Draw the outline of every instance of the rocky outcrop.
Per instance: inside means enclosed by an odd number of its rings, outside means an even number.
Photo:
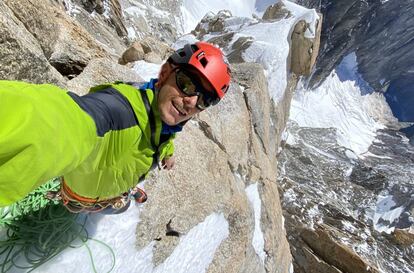
[[[230,11],[226,10],[221,10],[223,11],[219,11],[217,14],[211,13],[207,13],[196,27],[191,33],[196,36],[200,37],[202,39],[203,36],[208,33],[217,32],[221,32],[224,30],[225,24],[225,20],[231,17],[232,17],[232,15]]]
[[[322,82],[340,62],[345,55],[351,52],[356,39],[355,35],[359,28],[363,27],[360,23],[361,17],[371,11],[370,7],[373,3],[379,1],[363,1],[359,0],[345,1],[334,1],[326,0],[322,1],[310,0],[300,0],[299,3],[305,6],[317,9],[323,14],[323,25],[321,37],[321,50],[315,72],[310,80],[310,85],[314,86]]]
[[[157,39],[171,44],[175,42],[180,32],[182,33],[182,29],[177,30],[177,26],[179,29],[183,23],[177,14],[181,14],[180,6],[181,7],[182,0],[122,0],[122,6],[124,10],[125,21],[130,41],[141,37],[152,36],[156,37]]]
[[[322,21],[322,14],[319,14],[319,19],[317,25],[315,29],[316,33],[314,38],[309,38],[304,35],[309,28],[309,24],[304,20],[299,21],[295,26],[292,35],[291,40],[291,44],[290,51],[291,49],[290,67],[291,71],[296,74],[299,75],[309,76],[313,70],[319,51],[320,44],[320,40]]]
[[[109,19],[112,18],[112,13],[104,13],[103,1],[83,1],[73,2],[69,8],[67,4],[72,2],[66,1],[57,6],[71,16],[71,18],[81,25],[98,43],[102,48],[112,56],[118,58],[125,49],[126,37],[127,34],[122,32],[118,35],[117,31],[113,26]],[[123,24],[124,19],[122,16],[115,19]],[[98,3],[102,2],[102,6],[103,7]],[[90,11],[94,6],[94,10]]]
[[[336,143],[336,128],[302,128],[290,120],[288,127],[288,141],[279,157],[279,176],[281,197],[284,214],[286,220],[285,224],[292,253],[295,273],[322,272],[363,272],[364,262],[372,268],[377,268],[386,272],[405,273],[414,270],[413,266],[407,262],[413,258],[412,245],[408,244],[410,236],[407,232],[412,225],[412,199],[413,189],[411,184],[412,174],[406,171],[412,164],[412,156],[414,149],[397,133],[391,130],[379,131],[377,139],[369,150],[369,154],[382,156],[369,156],[363,160],[352,157],[350,151]],[[343,267],[338,261],[345,260],[344,255],[356,260],[350,264],[360,264],[360,269]],[[383,207],[387,200],[392,206],[389,211],[402,211],[390,219]],[[389,195],[382,204],[378,204],[377,194],[385,192]],[[393,227],[399,228],[391,235],[379,232],[374,229],[388,230]],[[307,230],[308,238],[304,239],[303,229]],[[317,245],[323,242],[327,245]]]
[[[109,0],[107,4],[108,5],[107,9],[106,14],[104,14],[109,21],[110,25],[114,26],[113,27],[116,31],[119,36],[124,38],[128,35],[127,30],[124,24],[123,14],[122,7],[119,1],[120,0]]]
[[[317,226],[316,230],[307,229],[303,229],[301,233],[301,237],[307,245],[317,256],[321,258],[328,263],[333,270],[327,272],[337,272],[338,270],[332,268],[333,266],[341,271],[339,272],[352,273],[379,273],[378,269],[368,263],[354,252],[354,251],[342,244],[335,241],[333,234],[337,231],[333,228],[326,225]],[[308,266],[306,272],[323,272],[317,267],[315,268]]]
[[[126,49],[120,58],[119,57],[118,63],[122,65],[126,65],[128,63],[133,62],[144,59],[144,54],[145,56],[144,50],[142,46],[139,42],[134,42],[127,50]]]
[[[71,4],[81,7],[90,14],[96,15],[96,13],[104,16],[105,20],[111,28],[115,30],[119,37],[127,37],[127,31],[124,22],[123,14],[121,4],[118,0],[70,0],[74,3]]]
[[[109,83],[117,81],[130,82],[143,82],[144,80],[138,75],[130,69],[117,64],[114,61],[106,59],[93,59],[88,65],[80,75],[72,80],[68,81],[67,85],[68,90],[81,95],[87,94],[90,88],[97,85],[105,83]]]
[[[264,13],[262,17],[263,20],[279,20],[281,19],[290,17],[291,15],[290,11],[287,9],[286,8],[284,4],[281,1],[277,3],[269,6]]]
[[[78,24],[67,15],[59,9],[45,1],[22,0],[22,1],[5,0],[4,2],[13,12],[18,19],[23,23],[25,27],[37,40],[50,64],[54,67],[64,76],[72,78],[79,74],[92,58],[103,57],[109,57],[106,51],[100,47],[92,37]]]
[[[73,4],[74,3],[82,7],[89,13],[97,12],[97,13],[102,15],[105,11],[105,7],[103,1],[104,0],[90,0],[86,1],[80,0],[73,0]]]
[[[15,16],[10,8],[2,1],[0,4],[0,59],[1,63],[0,76],[1,79],[10,79],[30,81],[36,83],[53,82],[63,87],[65,84],[65,80],[54,67],[50,65],[44,54],[40,44],[26,28],[24,24]]]
[[[208,272],[287,272],[290,264],[289,246],[284,235],[280,203],[277,197],[276,170],[275,164],[278,134],[274,127],[277,121],[272,124],[272,108],[262,67],[256,64],[233,65],[233,74],[236,82],[244,86],[244,92],[234,83],[223,102],[203,113],[197,118],[187,124],[183,133],[178,136],[176,141],[177,159],[175,171],[169,172],[160,172],[146,183],[145,187],[151,197],[141,215],[141,221],[137,229],[141,248],[158,238],[155,242],[154,261],[157,264],[165,260],[179,242],[178,238],[165,235],[165,227],[171,221],[171,226],[181,234],[185,234],[195,225],[214,212],[222,212],[229,223],[229,237],[219,246]],[[267,255],[263,265],[253,248],[252,241],[254,225],[251,209],[244,188],[253,183],[257,183],[262,200],[261,228],[265,238],[264,250]],[[262,76],[257,78],[247,77],[252,73]],[[259,112],[252,113],[248,110],[259,108]]]
[[[146,37],[146,38],[136,41],[122,54],[121,58],[119,58],[118,63],[122,65],[140,60],[144,60],[148,62],[153,63],[161,64],[163,60],[165,60],[170,56],[173,51],[173,49],[166,44],[152,37]]]
[[[393,238],[393,240],[399,245],[407,247],[414,245],[414,228],[410,228],[412,229],[395,229],[393,233],[392,232]]]

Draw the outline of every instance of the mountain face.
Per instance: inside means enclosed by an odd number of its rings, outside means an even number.
[[[208,14],[200,24],[199,30],[204,32],[187,35],[176,42],[173,47],[200,40],[213,41],[224,49],[231,64],[234,79],[226,98],[218,105],[201,113],[188,123],[176,139],[176,166],[172,172],[155,170],[142,185],[150,197],[143,206],[132,206],[124,215],[91,215],[87,221],[90,236],[94,239],[102,240],[113,248],[116,261],[113,271],[150,272],[217,273],[292,272],[292,258],[286,234],[277,184],[277,155],[280,149],[281,136],[287,122],[291,100],[298,81],[298,74],[288,73],[291,66],[298,73],[309,73],[317,54],[319,21],[316,12],[285,1],[286,6],[267,19],[237,17],[226,11],[216,14]],[[68,0],[58,1],[6,0],[0,2],[0,79],[21,80],[36,83],[53,83],[80,95],[86,94],[91,86],[114,81],[137,82],[156,77],[162,61],[171,49],[170,45],[180,31],[175,24],[180,23],[182,9],[190,10],[193,5],[186,1],[138,1],[96,0],[92,1]],[[75,272],[92,272],[90,258],[77,249],[67,249],[59,256],[38,268],[38,272]],[[98,271],[108,272],[112,261],[93,241],[89,246],[98,257],[95,263]],[[122,66],[118,62],[126,63],[131,61],[135,63]],[[128,42],[134,42],[129,49],[125,51]]]
[[[413,148],[406,136],[400,132],[395,120],[390,114],[389,105],[394,115],[401,120],[411,120],[412,79],[413,63],[407,60],[413,59],[413,1],[298,1],[305,5],[316,8],[324,14],[320,54],[317,61],[316,70],[306,83],[313,90],[297,89],[293,101],[285,137],[286,144],[279,157],[279,176],[281,197],[288,237],[294,259],[295,272],[396,272],[401,273],[414,272],[412,261],[414,257],[413,204]],[[414,129],[408,128],[407,135],[412,135]],[[366,94],[374,90],[382,93]]]
[[[94,215],[89,220],[91,235],[113,246],[117,260],[114,272],[125,272],[125,264],[131,271],[160,272],[210,273],[231,272],[309,272],[328,273],[391,272],[402,273],[413,272],[413,237],[408,228],[413,225],[413,151],[406,138],[398,132],[377,124],[388,111],[381,103],[370,103],[354,92],[350,98],[338,97],[334,92],[348,94],[354,83],[347,82],[342,89],[335,85],[327,85],[312,101],[307,90],[295,90],[299,78],[291,70],[308,73],[316,56],[318,28],[316,12],[301,8],[288,1],[282,1],[267,10],[265,19],[233,16],[229,11],[208,14],[197,24],[205,10],[226,8],[250,15],[255,2],[202,1],[108,0],[18,1],[0,1],[0,77],[41,83],[52,82],[79,94],[85,94],[90,86],[117,80],[138,82],[156,76],[161,62],[169,51],[188,42],[204,40],[220,45],[232,66],[234,82],[225,100],[189,122],[176,140],[177,163],[174,172],[155,171],[143,185],[150,198],[144,206],[130,208],[125,215],[112,216]],[[375,88],[391,90],[391,82],[411,69],[408,63],[395,67],[402,73],[394,73],[389,65],[403,56],[397,49],[405,49],[411,42],[412,28],[406,26],[407,34],[396,31],[405,42],[396,45],[385,38],[383,47],[376,38],[389,33],[384,30],[412,20],[409,15],[396,7],[402,2],[410,8],[411,1],[302,1],[324,13],[321,52],[317,70],[311,78],[311,84],[322,83],[322,78],[337,79],[331,72],[345,56],[356,56],[360,71]],[[55,272],[57,267],[72,273],[76,264],[86,265],[77,272],[90,272],[89,259],[72,249],[44,266],[39,272]],[[124,51],[132,41],[133,64],[118,65],[118,60],[129,61]],[[101,250],[93,248],[99,254],[98,269],[105,271],[109,262]],[[384,58],[377,52],[385,48],[394,58]],[[376,115],[376,120],[365,113],[365,102]],[[273,1],[256,1],[263,11]],[[194,31],[176,41],[179,34],[195,27]],[[299,122],[299,118],[320,126],[316,128]],[[401,12],[403,20],[386,14]],[[377,22],[382,28],[371,25],[378,18],[383,18]],[[364,38],[367,31],[370,39]],[[286,125],[290,113],[291,121]]]
[[[279,157],[279,178],[282,195],[281,199],[294,261],[295,272],[395,272],[401,273],[414,272],[412,261],[414,257],[413,236],[407,230],[413,225],[412,210],[414,206],[412,197],[414,193],[412,183],[414,176],[413,164],[414,160],[414,150],[405,137],[397,131],[385,129],[379,131],[376,139],[364,158],[358,158],[347,149],[336,142],[336,128],[312,128],[300,127],[292,120],[288,125],[289,137],[283,150]],[[400,232],[412,240],[405,242],[400,239]],[[352,256],[348,252],[355,252],[360,256]],[[323,249],[330,249],[329,253]],[[364,265],[358,268],[358,264]]]
[[[400,121],[414,121],[414,110],[412,106],[414,102],[414,79],[413,75],[414,67],[414,47],[414,0],[391,1],[369,0],[355,0],[351,1],[345,0],[334,1],[328,0],[317,1],[311,0],[298,0],[301,4],[318,10],[324,15],[324,19],[321,40],[321,49],[316,70],[310,80],[310,86],[317,86],[339,64],[343,57],[352,52],[356,53],[358,65],[358,70],[366,81],[377,91],[385,92],[385,96],[395,115]]]

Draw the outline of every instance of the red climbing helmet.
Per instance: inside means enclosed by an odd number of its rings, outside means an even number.
[[[223,98],[229,87],[230,81],[230,70],[227,64],[224,60],[222,51],[220,49],[209,43],[203,42],[198,42],[194,44],[186,44],[183,48],[179,49],[170,56],[169,61],[179,66],[190,66],[198,70],[209,82],[214,88],[219,99]]]

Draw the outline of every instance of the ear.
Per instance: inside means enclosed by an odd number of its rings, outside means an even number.
[[[173,71],[173,66],[169,63],[167,62],[162,65],[160,70],[159,72],[157,86],[159,88],[165,83],[170,75]]]

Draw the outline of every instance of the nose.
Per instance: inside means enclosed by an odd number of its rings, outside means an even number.
[[[196,95],[194,96],[187,96],[183,98],[184,105],[188,107],[196,107],[197,102],[198,98],[198,96]]]

